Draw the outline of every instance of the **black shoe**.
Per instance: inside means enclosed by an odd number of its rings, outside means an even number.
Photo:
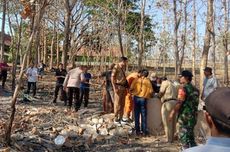
[[[53,101],[53,103],[57,103],[55,98]]]
[[[142,135],[144,137],[149,137],[149,132],[145,131],[147,132],[143,132]]]
[[[141,136],[141,135],[140,131],[136,131],[136,136]]]

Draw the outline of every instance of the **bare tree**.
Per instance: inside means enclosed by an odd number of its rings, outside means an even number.
[[[141,15],[140,30],[139,34],[138,47],[139,54],[138,59],[138,68],[141,69],[142,65],[143,54],[145,50],[144,43],[144,24],[145,10],[146,0],[142,0],[141,7]]]
[[[213,28],[212,25],[213,27],[213,4],[214,0],[208,0],[207,10],[206,25],[205,35],[204,42],[203,50],[201,59],[200,70],[200,89],[202,89],[202,84],[204,77],[203,69],[207,66],[208,55],[210,47],[211,35],[212,33],[211,32]]]
[[[180,21],[180,17],[178,20],[177,13],[177,0],[173,0],[173,5],[174,21],[174,47],[175,63],[175,79],[176,79],[178,75],[179,60],[179,56],[178,41],[178,32]]]
[[[121,55],[124,56],[124,53],[122,39],[122,30],[121,32],[122,28],[121,25],[122,27],[122,12],[123,0],[118,0],[118,24],[117,22],[118,27],[117,28],[118,32],[118,36],[120,48]]]
[[[182,44],[181,53],[181,57],[179,62],[178,73],[180,73],[182,68],[182,66],[184,59],[185,50],[187,43],[187,15],[188,17],[187,13],[188,15],[187,10],[187,4],[188,4],[187,0],[185,0],[184,5],[184,29],[183,33],[181,37],[182,37]]]
[[[77,1],[78,0],[74,0],[68,1],[70,0],[66,0],[64,1],[65,11],[65,17],[64,34],[64,42],[63,47],[62,58],[62,62],[65,68],[66,68],[67,64],[67,54],[69,50],[70,46],[70,40],[71,24],[71,14],[72,10],[74,7]]]
[[[34,36],[36,35],[36,33],[38,30],[39,25],[45,11],[46,6],[48,5],[48,1],[47,0],[43,0],[39,2],[41,6],[40,10],[36,13],[35,23],[31,34],[27,45],[26,52],[24,55],[23,60],[23,64],[22,64],[20,73],[18,83],[14,92],[11,103],[11,114],[8,122],[9,122],[7,126],[5,136],[5,140],[8,146],[9,144],[10,146],[11,138],[11,133],[12,125],[13,123],[16,110],[15,106],[17,99],[18,92],[19,92],[22,81],[23,73],[24,69],[26,65],[26,61],[27,55],[29,51],[31,48]]]
[[[211,31],[212,35],[212,55],[213,69],[213,73],[215,76],[216,70],[216,41],[215,26],[215,17],[216,19],[215,14],[215,8],[213,11],[213,21],[212,25],[213,23],[212,28],[212,33]]]
[[[0,51],[0,59],[3,59],[4,57],[4,49],[5,43],[4,42],[5,28],[5,24],[6,10],[6,0],[2,0],[3,11],[2,12],[2,21],[1,36],[1,44],[0,48],[1,46]]]
[[[228,68],[228,28],[229,28],[228,24],[229,26],[228,21],[228,13],[227,4],[227,0],[223,0],[224,14],[224,34],[223,38],[224,54],[224,83],[227,87],[229,84]]]
[[[193,78],[195,85],[196,83],[196,64],[195,66],[196,60],[196,25],[197,27],[196,22],[196,0],[193,0],[193,43],[192,58],[192,71],[194,78]]]
[[[53,67],[53,63],[54,59],[53,60],[54,54],[55,43],[56,33],[56,24],[54,20],[54,26],[53,24],[54,28],[53,26],[53,31],[51,43],[51,47],[50,58],[50,69],[54,68]]]

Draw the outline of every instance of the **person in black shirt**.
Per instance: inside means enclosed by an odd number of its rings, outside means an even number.
[[[103,106],[104,112],[108,113],[113,112],[114,108],[113,107],[113,89],[111,81],[111,78],[112,70],[115,65],[116,64],[112,64],[109,68],[109,70],[102,73],[101,76],[102,77],[106,78],[105,79],[105,87],[106,91],[103,101]]]
[[[55,73],[56,79],[56,85],[54,94],[55,94],[54,98],[53,103],[57,103],[56,102],[58,95],[59,90],[61,89],[61,94],[62,100],[64,100],[65,105],[67,104],[67,100],[66,93],[63,88],[63,83],[65,79],[65,77],[67,73],[67,71],[63,68],[63,64],[61,63],[60,62],[58,69],[56,69],[56,75]]]
[[[2,87],[4,90],[6,80],[7,78],[7,72],[10,68],[6,61],[7,60],[2,59],[4,60],[0,63],[0,80],[2,80]]]

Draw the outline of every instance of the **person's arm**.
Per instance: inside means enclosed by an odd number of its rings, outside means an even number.
[[[136,86],[136,85],[138,78],[137,78],[132,81],[129,91],[131,95],[132,94],[133,94],[134,89]]]
[[[118,90],[117,87],[115,83],[117,82],[115,82],[117,71],[117,70],[114,66],[114,69],[112,71],[111,78],[111,82],[114,92],[116,92],[117,94]]]
[[[152,84],[150,80],[148,80],[148,85],[150,96],[149,94],[150,98],[153,97],[154,90],[153,89]]]
[[[178,93],[178,100],[175,106],[171,112],[169,116],[169,121],[171,121],[175,114],[178,113],[178,112],[180,109],[182,105],[185,100],[186,96],[186,93],[184,88],[179,88]]]
[[[160,90],[158,96],[160,98],[164,95],[167,87],[166,82],[167,81],[163,81],[161,85]]]
[[[70,75],[69,76],[69,72],[66,76],[64,81],[63,84],[64,91],[67,91],[67,86]]]
[[[217,89],[218,85],[218,82],[216,78],[214,78],[214,85],[213,83],[214,90]]]
[[[26,70],[26,74],[25,72],[27,79],[29,76],[29,69],[31,68],[29,68]]]
[[[203,83],[201,90],[201,100],[204,100],[204,92],[205,86],[207,82],[204,82],[207,80],[205,79],[204,78]]]
[[[38,72],[38,68],[36,68],[35,72],[35,76],[37,80],[39,75]]]
[[[83,83],[86,83],[86,79],[85,78],[84,73],[81,73],[80,77],[80,81]]]

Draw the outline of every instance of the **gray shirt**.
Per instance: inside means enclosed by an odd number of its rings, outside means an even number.
[[[207,96],[215,90],[218,86],[217,79],[215,77],[211,76],[212,77],[206,78],[204,79],[203,86],[203,97],[204,99],[208,97]]]
[[[204,145],[193,147],[185,150],[182,152],[230,152],[230,138],[216,137],[209,137],[209,139],[208,139],[206,144]]]

